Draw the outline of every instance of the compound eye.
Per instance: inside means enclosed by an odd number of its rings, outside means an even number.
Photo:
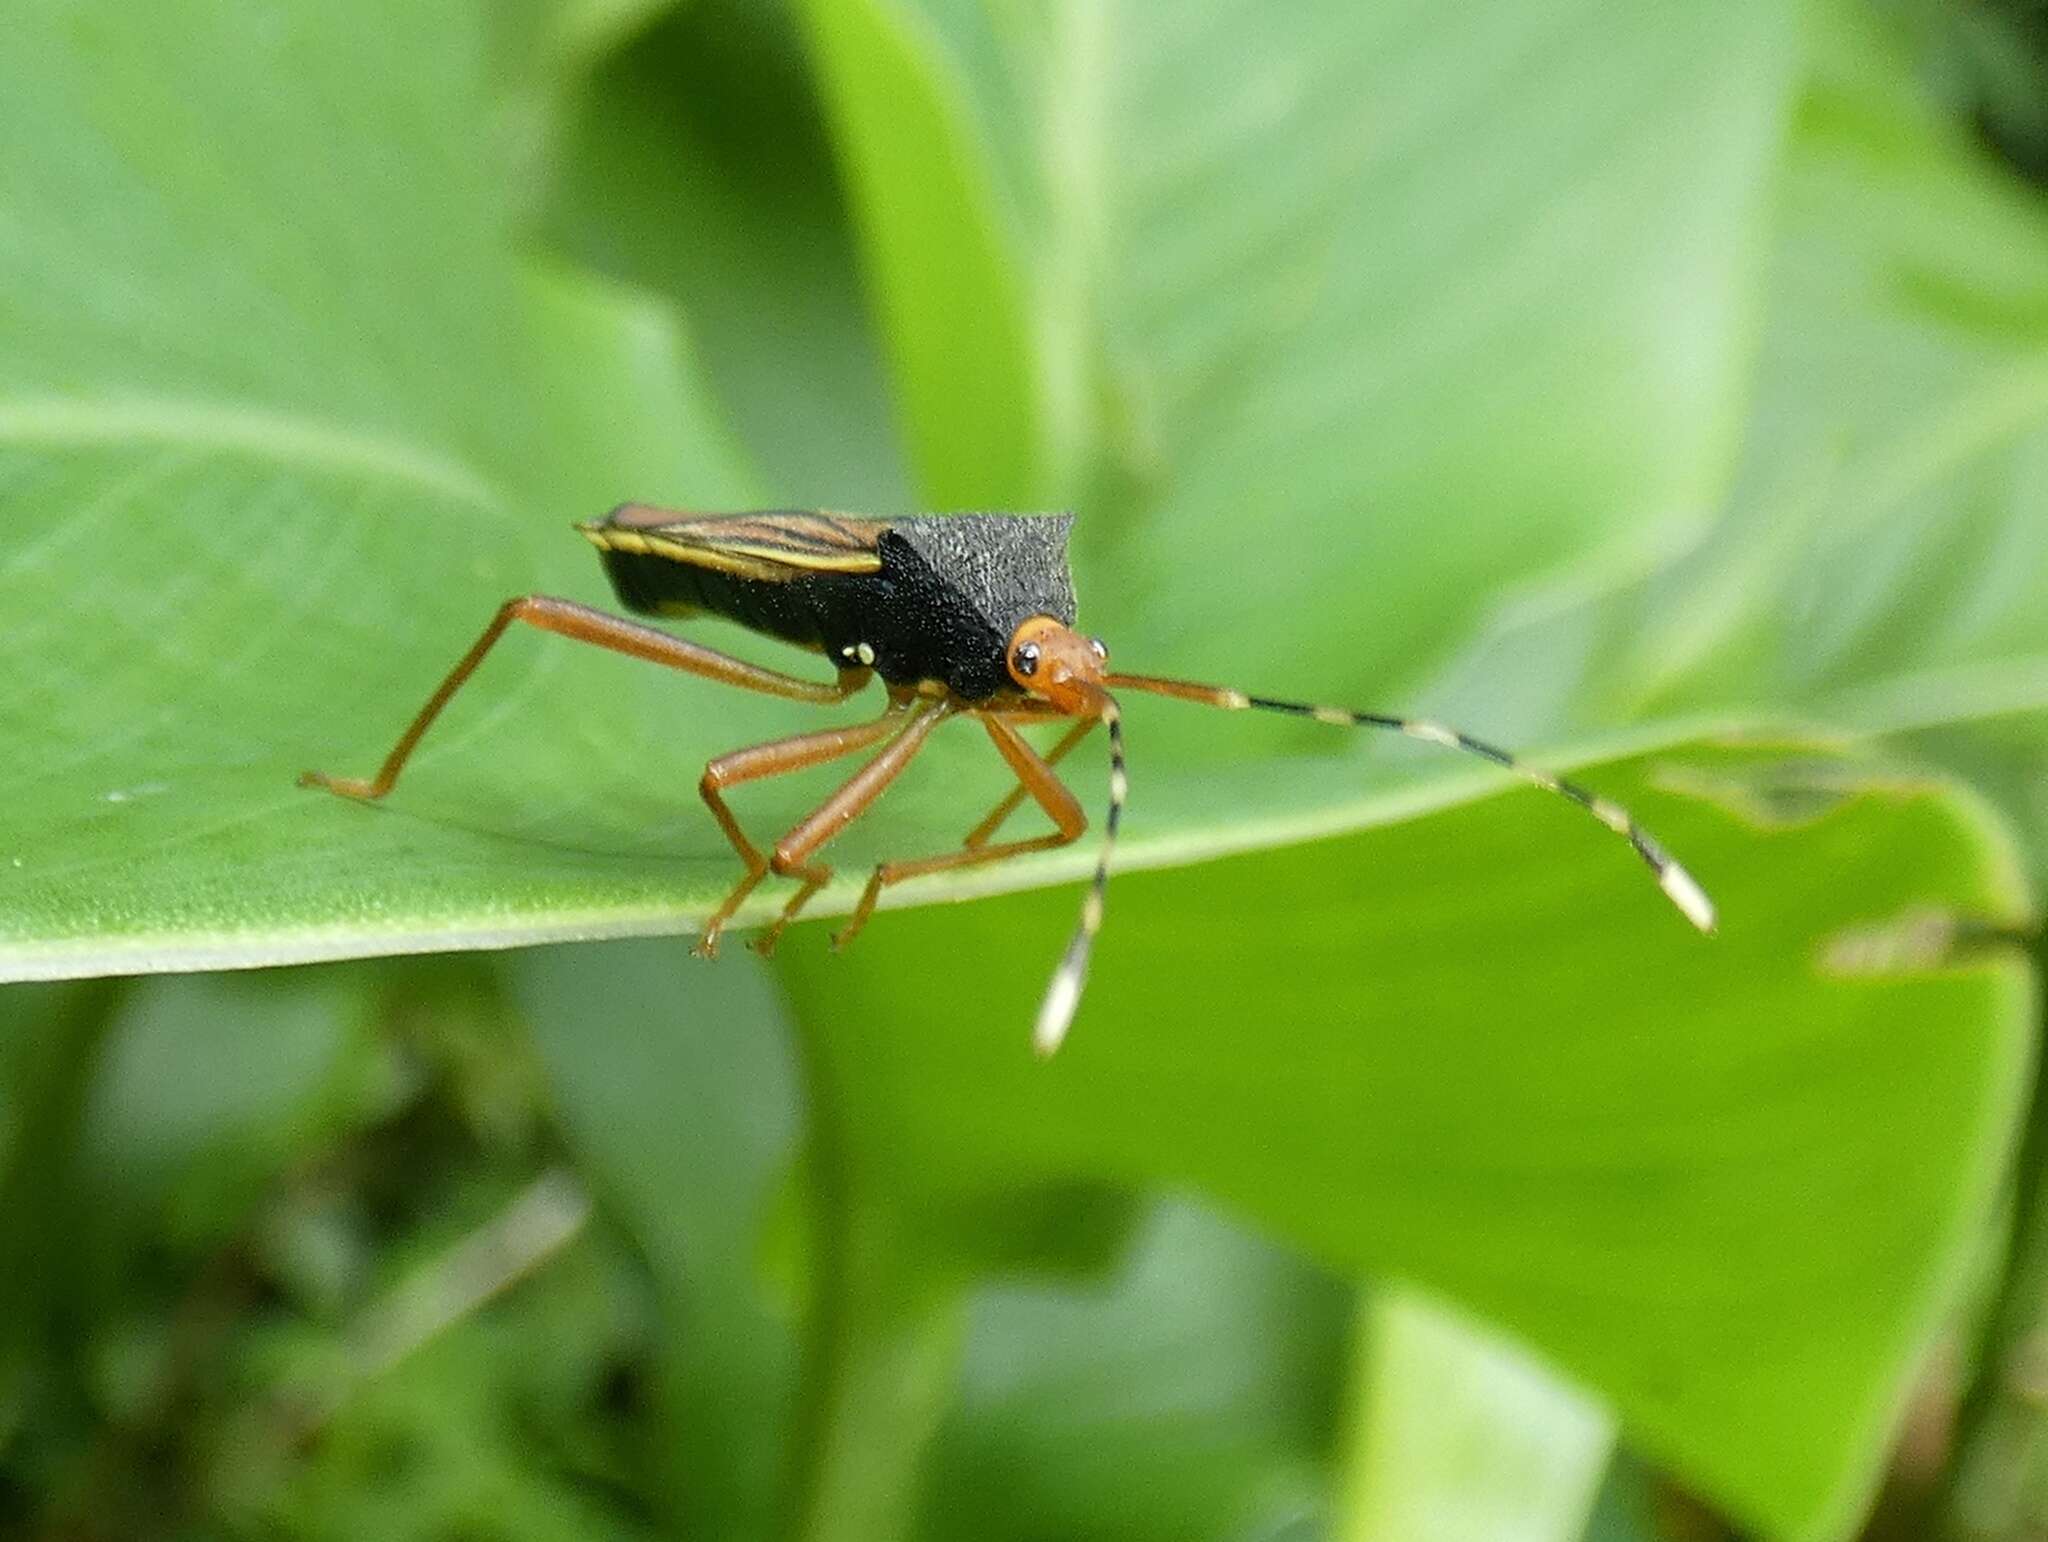
[[[1088,644],[1100,661],[1107,661],[1109,654],[1107,646],[1100,638],[1091,637]]]
[[[1026,642],[1015,649],[1013,655],[1013,667],[1016,674],[1022,677],[1030,677],[1036,673],[1041,654],[1040,645],[1035,642]]]

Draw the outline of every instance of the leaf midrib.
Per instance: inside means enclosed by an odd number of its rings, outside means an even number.
[[[237,401],[130,394],[79,397],[38,394],[0,398],[0,446],[140,445],[242,453],[270,461],[373,474],[496,512],[514,502],[492,480],[461,458],[366,427]]]

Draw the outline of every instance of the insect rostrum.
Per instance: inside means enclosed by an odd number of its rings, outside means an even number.
[[[1113,689],[1138,690],[1225,709],[1278,711],[1341,726],[1386,729],[1486,758],[1577,804],[1630,842],[1672,901],[1702,932],[1714,929],[1714,908],[1702,889],[1622,807],[1462,733],[1427,721],[1272,699],[1229,688],[1110,671],[1107,647],[1075,630],[1075,599],[1065,553],[1071,516],[986,514],[876,519],[821,512],[773,511],[703,515],[629,503],[577,527],[598,549],[618,597],[630,610],[677,620],[709,612],[830,658],[838,678],[824,684],[751,664],[649,626],[565,600],[535,595],[508,600],[427,701],[369,780],[306,772],[300,782],[364,800],[387,794],[427,728],[513,621],[741,688],[815,704],[841,703],[880,676],[888,701],[880,717],[733,751],[706,765],[699,792],[743,863],[744,873],[707,923],[695,951],[712,957],[726,923],[768,873],[797,878],[800,887],[754,945],[765,954],[833,873],[816,854],[881,795],[942,721],[961,715],[979,722],[1019,783],[953,851],[879,865],[833,944],[843,947],[864,927],[884,887],[905,879],[1074,843],[1088,822],[1054,767],[1100,724],[1110,741],[1110,796],[1102,846],[1078,926],[1050,982],[1033,1035],[1041,1055],[1059,1047],[1080,1000],[1094,938],[1102,924],[1109,867],[1127,791],[1122,721]],[[765,854],[746,836],[722,797],[724,789],[879,747],[875,755]],[[1028,796],[1056,826],[1040,837],[996,842],[995,833]],[[1020,725],[1056,719],[1073,726],[1043,755],[1017,731]]]

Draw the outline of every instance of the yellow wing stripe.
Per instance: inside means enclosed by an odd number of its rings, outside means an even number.
[[[887,523],[832,514],[801,512],[694,517],[641,505],[625,505],[604,520],[581,523],[577,529],[599,549],[658,556],[761,581],[786,581],[810,572],[862,573],[878,571],[882,565],[878,543]]]

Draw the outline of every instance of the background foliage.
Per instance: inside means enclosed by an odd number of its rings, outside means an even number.
[[[1458,1538],[2029,1537],[2045,1524],[2035,900],[2048,860],[2048,248],[2040,190],[2048,50],[2028,5],[1414,3],[498,0],[430,7],[27,1],[0,70],[0,743],[0,1206],[0,1529],[31,1536]],[[1029,1061],[1024,1025],[1068,922],[1084,849],[903,891],[899,909],[838,960],[805,927],[775,965],[692,966],[674,940],[730,882],[730,856],[687,792],[705,754],[789,731],[789,710],[515,638],[383,809],[299,793],[301,767],[364,768],[501,596],[602,589],[566,523],[629,496],[690,506],[1075,507],[1083,609],[1125,663],[1367,705],[1417,706],[1570,766],[1647,817],[1722,901],[1722,936],[1692,937],[1602,832],[1474,767],[1305,725],[1134,705],[1130,854],[1075,1043],[1049,1068]],[[846,908],[868,860],[951,843],[1003,784],[963,732],[850,837],[821,915]],[[820,788],[750,788],[745,818],[775,829]]]

